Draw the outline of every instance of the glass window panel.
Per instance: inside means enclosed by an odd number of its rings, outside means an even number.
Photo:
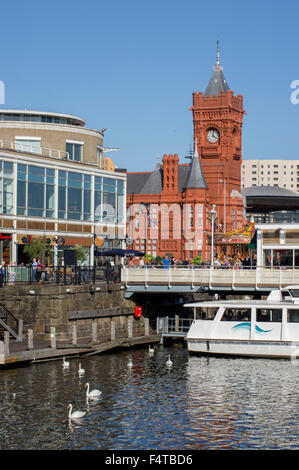
[[[82,159],[82,144],[71,143],[67,142],[66,145],[66,152],[70,153],[69,154],[69,158],[76,161],[81,161]]]
[[[89,190],[84,190],[84,220],[88,220],[90,219],[91,203],[91,191]]]
[[[95,213],[94,217],[96,221],[98,221],[100,220],[102,215],[101,210],[101,194],[99,191],[95,191],[94,194],[94,209]]]
[[[103,220],[107,223],[112,223],[114,222],[115,214],[115,194],[106,192],[103,192]]]
[[[293,250],[289,250],[283,249],[282,250],[278,249],[274,249],[273,252],[273,266],[277,267],[282,266],[293,266]]]
[[[297,309],[288,309],[287,314],[287,322],[295,323],[299,323],[299,310]]]
[[[18,179],[23,180],[27,179],[26,178],[26,165],[18,164],[17,167],[17,173],[18,171],[17,175]]]
[[[17,184],[17,206],[25,208],[26,206],[26,182],[24,181],[18,181]]]
[[[91,176],[89,175],[84,175],[84,189],[91,189]]]
[[[82,155],[82,145],[76,144],[74,144],[74,160],[77,161],[81,161]]]
[[[15,145],[16,149],[21,151],[26,152],[41,154],[41,140],[31,139],[33,140],[27,139],[16,138],[15,141]]]
[[[36,182],[43,183],[44,181],[44,179],[45,169],[40,167],[32,166],[28,166],[28,181],[32,182]]]
[[[281,322],[282,320],[282,309],[257,309],[256,312],[256,321],[259,322]]]
[[[101,177],[97,177],[96,175],[95,180],[95,190],[101,191],[102,182],[102,178]]]
[[[103,190],[107,192],[111,192],[114,193],[115,191],[116,185],[116,181],[114,179],[110,178],[103,178]]]
[[[43,216],[44,202],[44,185],[39,183],[33,182],[28,182],[28,215],[37,216]]]
[[[68,172],[68,185],[69,187],[78,188],[82,188],[82,174],[70,172]]]
[[[221,321],[250,321],[251,315],[251,309],[246,309],[238,308],[240,309],[234,308],[226,308],[221,318]]]
[[[54,186],[52,185],[48,185],[47,183],[46,188],[46,201],[47,217],[52,217],[54,213]]]
[[[66,172],[64,171],[59,171],[58,176],[58,184],[62,186],[66,186]]]
[[[13,207],[13,179],[9,178],[4,178],[3,185],[3,213],[8,214],[12,213]]]
[[[123,195],[124,193],[124,181],[122,180],[118,180],[117,185],[117,190],[118,194],[119,194]]]
[[[264,252],[264,266],[267,267],[271,267],[271,250],[269,249],[265,249]]]
[[[13,163],[4,161],[4,174],[8,174],[13,173]]]
[[[66,214],[65,212],[66,206],[66,188],[60,186],[58,189],[58,217],[61,218],[65,218]]]
[[[68,187],[68,218],[71,219],[81,220],[82,216],[82,190],[77,189]]]

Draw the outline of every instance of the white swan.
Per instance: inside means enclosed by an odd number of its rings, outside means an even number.
[[[150,344],[149,347],[149,353],[150,355],[154,354],[154,348],[151,348]]]
[[[131,368],[132,366],[133,368],[133,364],[131,359],[130,358],[127,365],[129,365],[127,366]]]
[[[74,411],[72,414],[72,408],[73,408],[72,404],[69,404],[67,408],[68,410],[69,408],[69,412],[68,416],[70,420],[73,419],[77,419],[81,418],[86,415],[86,412],[78,411]]]
[[[89,393],[90,385],[91,384],[87,383],[85,385],[86,388],[87,386],[86,397],[90,398],[97,397],[99,397],[102,393],[103,392],[98,389],[95,389],[90,392]]]
[[[79,363],[78,374],[80,375],[84,375],[85,373],[85,369],[81,368],[81,363]]]
[[[170,358],[170,355],[168,355],[168,361],[167,359],[166,364],[168,367],[172,367],[173,363]]]
[[[65,361],[65,357],[63,357],[63,364],[62,364],[64,368],[69,368],[70,363],[67,361]]]

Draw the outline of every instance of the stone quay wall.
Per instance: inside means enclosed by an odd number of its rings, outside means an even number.
[[[35,339],[49,339],[51,328],[55,327],[57,342],[73,342],[75,333],[78,344],[100,341],[111,338],[111,327],[115,338],[128,337],[128,331],[133,336],[143,336],[147,328],[149,334],[155,334],[144,317],[136,319],[134,315],[136,305],[133,301],[125,299],[125,288],[119,284],[107,284],[103,282],[95,285],[57,286],[42,284],[5,286],[0,291],[0,303],[18,318],[23,320],[23,336],[26,336],[28,329],[32,329]],[[7,324],[13,328],[15,324],[9,315]]]

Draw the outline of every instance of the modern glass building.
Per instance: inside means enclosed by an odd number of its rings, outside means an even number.
[[[80,245],[84,247],[88,256],[87,262],[93,265],[95,240],[104,247],[123,247],[125,238],[125,214],[126,174],[115,171],[107,171],[103,169],[103,144],[104,132],[86,128],[83,120],[74,116],[41,112],[4,110],[0,115],[0,232],[0,257],[6,261],[19,263],[28,261],[23,252],[24,246],[34,238],[45,236],[50,246],[50,263],[56,265],[59,253],[69,247]]]

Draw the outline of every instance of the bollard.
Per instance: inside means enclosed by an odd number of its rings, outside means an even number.
[[[111,319],[111,341],[115,340],[115,321]]]
[[[22,341],[23,335],[23,319],[18,319],[18,340],[21,341]]]
[[[149,318],[144,318],[145,330],[145,336],[149,336]]]
[[[56,332],[55,327],[51,327],[50,331],[52,332],[50,334],[51,348],[54,349],[56,348]]]
[[[0,341],[0,364],[4,364],[5,362],[5,357],[4,346],[4,342],[2,341]]]
[[[8,331],[4,331],[4,357],[5,357],[9,355],[9,335],[10,335]]]
[[[132,318],[129,318],[128,316],[128,338],[132,338],[133,336],[133,325]]]
[[[30,350],[34,349],[33,348],[33,331],[32,329],[28,329],[27,336],[28,334],[28,345],[27,349]]]
[[[73,345],[77,345],[77,325],[75,321],[72,325],[72,343]]]
[[[92,322],[92,342],[95,343],[97,342],[97,323],[95,319],[93,319]]]

